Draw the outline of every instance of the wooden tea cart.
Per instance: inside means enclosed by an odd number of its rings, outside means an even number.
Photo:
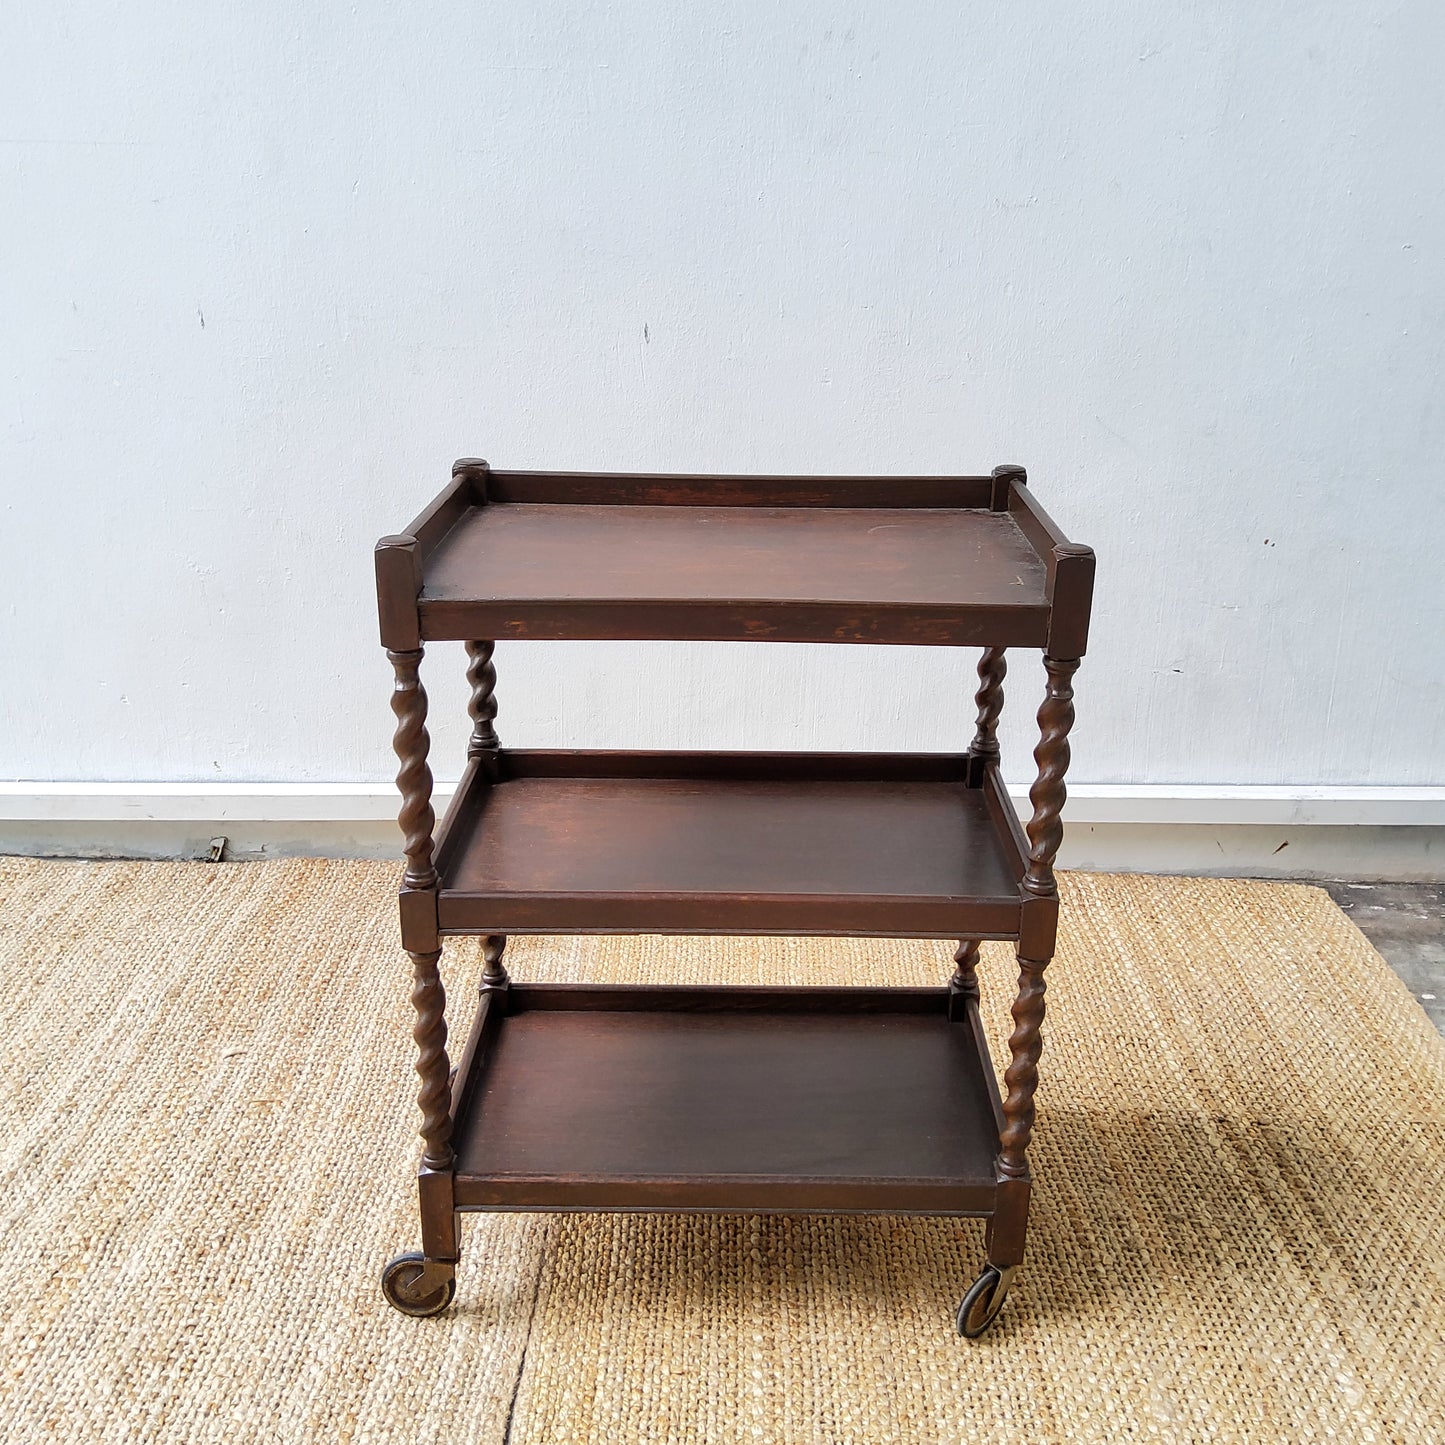
[[[448,486],[403,534],[384,538],[375,550],[381,635],[392,663],[406,865],[400,899],[402,941],[413,962],[423,1153],[419,1175],[422,1252],[398,1257],[382,1273],[387,1301],[410,1315],[436,1315],[452,1301],[462,1211],[592,1210],[921,1213],[986,1217],[986,1265],[957,1310],[958,1329],[974,1337],[995,1318],[1024,1255],[1045,970],[1054,950],[1059,906],[1052,865],[1061,841],[1074,673],[1086,648],[1094,554],[1068,541],[1032,497],[1021,466],[973,477],[815,478],[508,472],[463,459]],[[498,639],[655,639],[981,646],[976,733],[958,755],[504,750],[496,732],[494,645]],[[935,988],[655,987],[511,982],[502,959],[509,933],[807,934],[960,939],[953,978]],[[442,826],[435,829],[421,660],[427,641],[466,643],[472,728],[465,771]],[[1046,677],[1030,820],[1021,828],[1000,775],[997,730],[1008,649],[1041,649]],[[1021,969],[1001,1099],[979,1018],[976,964],[983,939],[1014,940]],[[438,962],[443,938],[484,938],[479,1007],[453,1071]]]

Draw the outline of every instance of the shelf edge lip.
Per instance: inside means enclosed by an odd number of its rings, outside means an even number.
[[[824,1205],[819,1203],[797,1204],[614,1203],[532,1202],[509,1201],[504,1203],[457,1199],[455,1207],[459,1213],[692,1215],[795,1216],[847,1217],[873,1216],[908,1218],[990,1218],[995,1212],[994,1202],[946,1206],[939,1204],[914,1205],[884,1204],[861,1206]]]
[[[488,501],[498,505],[635,506],[776,508],[789,507],[827,508],[989,510],[993,476],[968,473],[852,474],[713,473],[709,474],[494,469],[488,469]],[[909,493],[913,499],[899,500],[899,493]]]
[[[493,1181],[483,1176],[454,1174],[455,1208],[465,1211],[561,1212],[905,1215],[986,1217],[994,1213],[998,1196],[997,1183],[976,1178],[931,1183],[851,1184],[831,1180],[794,1187],[782,1176],[765,1176],[736,1184],[717,1184],[703,1178],[678,1184],[608,1178],[592,1184],[562,1185]]]
[[[705,600],[638,602],[630,600],[578,600],[553,604],[473,599],[421,600],[418,611],[421,636],[424,642],[465,641],[482,634],[496,641],[643,641],[804,642],[844,645],[995,646],[1029,649],[1045,647],[1051,610],[1040,604],[924,605],[832,602],[808,605],[785,601],[736,607]],[[873,620],[871,626],[849,626],[860,617]],[[658,612],[666,612],[670,621],[657,623]]]
[[[1019,938],[1023,925],[1023,899],[1019,896],[952,899],[927,895],[807,894],[759,895],[634,891],[594,894],[463,893],[443,886],[438,894],[438,926],[443,933],[642,933],[687,936],[830,936]],[[847,923],[828,926],[840,914]]]
[[[1019,907],[1023,900],[1018,893],[1006,895],[879,894],[867,893],[793,893],[771,894],[740,893],[729,890],[702,891],[684,890],[636,890],[593,892],[568,891],[482,892],[454,888],[442,883],[438,891],[443,900],[475,900],[483,903],[515,901],[544,903],[570,901],[583,904],[633,902],[724,901],[746,907],[784,905],[806,900],[810,906],[847,903],[884,907],[903,907],[923,905],[958,907],[970,906]]]
[[[561,780],[597,782],[694,782],[700,785],[769,784],[827,784],[952,786],[981,794],[984,784],[969,782],[969,754],[959,751],[930,753],[887,751],[872,752],[664,749],[501,748],[499,756],[497,786]]]
[[[1048,601],[995,602],[900,600],[867,598],[747,596],[727,598],[629,595],[625,597],[598,597],[589,595],[518,597],[503,595],[440,595],[423,590],[417,600],[424,613],[428,608],[469,607],[537,609],[582,607],[607,609],[640,608],[708,609],[713,608],[811,609],[818,610],[866,609],[872,612],[965,614],[975,612],[1047,615],[1050,609]]]
[[[717,1014],[748,1018],[772,1012],[792,1019],[810,1017],[835,1018],[839,1015],[891,1017],[946,1017],[951,993],[949,986],[695,984],[513,981],[509,985],[509,1016],[522,1013],[655,1014]]]
[[[641,936],[656,937],[738,937],[893,939],[928,941],[956,940],[963,930],[953,925],[922,930],[880,926],[872,927],[825,928],[814,926],[778,926],[756,923],[737,928],[670,925],[642,927],[617,925],[537,925],[512,922],[504,929],[508,937],[556,936],[611,937]],[[986,942],[1017,942],[1021,933],[1018,927],[1007,930],[979,926],[971,920],[966,923],[967,936]],[[444,937],[482,937],[497,930],[489,926],[448,923],[439,926],[438,935]]]
[[[823,1213],[860,1214],[987,1215],[993,1213],[998,1196],[997,1180],[979,1173],[959,1178],[889,1177],[887,1182],[839,1176],[808,1177],[801,1183],[783,1174],[736,1176],[581,1176],[566,1180],[530,1176],[498,1177],[458,1171],[452,1175],[457,1209],[578,1210],[616,1212]]]
[[[991,474],[939,472],[917,473],[769,473],[731,472],[699,473],[624,471],[601,469],[502,468],[488,465],[488,476],[499,479],[572,480],[615,480],[709,482],[721,481],[761,484],[770,482],[822,484],[832,482],[862,482],[892,484],[900,482],[949,483],[985,483],[991,481]]]
[[[609,1173],[605,1174],[549,1175],[522,1173],[474,1173],[457,1168],[454,1177],[459,1181],[546,1188],[601,1187],[610,1185],[672,1187],[700,1186],[733,1187],[776,1186],[807,1188],[851,1187],[916,1188],[942,1189],[996,1187],[997,1179],[993,1173],[963,1176],[787,1175],[765,1173],[743,1174],[693,1174],[681,1175]]]
[[[670,994],[693,993],[709,996],[733,995],[747,993],[762,995],[779,994],[791,997],[823,996],[858,997],[879,993],[895,996],[909,994],[945,1002],[951,990],[947,983],[886,985],[880,984],[780,984],[682,983],[674,982],[652,983],[576,980],[513,980],[509,986],[517,997],[525,998],[529,991],[561,992],[580,989],[591,992],[639,993],[651,990]]]

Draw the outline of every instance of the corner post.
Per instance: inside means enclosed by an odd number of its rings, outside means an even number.
[[[419,1052],[415,1068],[421,1082],[418,1102],[423,1115],[423,1198],[435,1188],[425,1182],[429,1171],[445,1171],[451,1168],[450,1065],[446,1049],[445,994],[438,968],[441,954],[436,909],[438,879],[433,861],[432,775],[427,760],[430,743],[425,724],[427,701],[419,676],[422,648],[402,651],[388,650],[397,675],[391,703],[398,723],[393,742],[401,766],[396,780],[403,799],[398,819],[403,833],[406,861],[401,898],[403,942],[413,962],[412,1004],[417,1014],[413,1034]]]
[[[1057,887],[1053,865],[1063,837],[1062,810],[1066,797],[1065,777],[1070,759],[1068,736],[1074,720],[1072,680],[1080,658],[1044,656],[1048,683],[1038,716],[1040,739],[1034,753],[1038,773],[1029,795],[1034,810],[1026,828],[1030,846],[1027,868],[1021,883],[1026,917],[1018,951],[1019,978],[1016,997],[1011,1009],[1013,1028],[1009,1040],[1010,1061],[1004,1075],[1003,1125],[997,1162],[998,1205],[989,1233],[989,1262],[1000,1269],[1014,1268],[1022,1261],[1026,1234],[1030,1180],[1027,1153],[1032,1138],[1045,1006],[1045,972],[1053,954],[1057,909]],[[1028,914],[1040,913],[1039,923],[1031,925]]]
[[[421,1081],[418,1102],[423,1116],[420,1133],[424,1143],[422,1170],[449,1170],[452,1164],[450,1064],[446,1048],[448,1033],[445,1018],[445,992],[439,971],[440,949],[429,952],[412,952],[413,980],[411,999],[416,1015],[412,1036],[419,1050],[415,1070]]]
[[[1026,828],[1030,846],[1028,866],[1020,886],[1033,897],[1051,899],[1058,895],[1053,865],[1063,839],[1062,810],[1067,797],[1065,778],[1070,760],[1069,734],[1075,719],[1072,679],[1080,664],[1079,657],[1063,658],[1045,655],[1044,662],[1048,679],[1045,698],[1038,712],[1040,739],[1034,753],[1037,774],[1029,795],[1033,811]]]
[[[433,861],[433,832],[436,818],[431,804],[433,778],[427,761],[431,742],[426,726],[427,697],[418,672],[424,653],[420,647],[403,651],[387,649],[396,674],[391,705],[398,722],[392,743],[400,764],[396,783],[402,799],[398,819],[403,834],[406,865],[403,880],[405,889],[436,890],[437,876]]]
[[[991,473],[993,484],[991,499],[991,510],[997,512],[1005,512],[1009,510],[1009,501],[1012,489],[1027,486],[1027,473],[1023,466],[1016,464],[1003,464],[994,468]]]

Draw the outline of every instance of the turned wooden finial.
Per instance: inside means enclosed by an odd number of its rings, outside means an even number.
[[[507,941],[506,935],[489,935],[484,938],[482,947],[483,967],[481,982],[483,989],[501,987],[509,982],[508,972],[502,960]]]
[[[465,477],[469,485],[474,500],[479,503],[485,503],[487,499],[487,479],[490,472],[489,463],[481,458],[459,458],[454,463],[452,469],[452,478]]]
[[[992,469],[993,485],[991,499],[991,511],[1002,512],[1009,510],[1009,497],[1012,488],[1027,486],[1027,473],[1023,466],[1016,464],[1003,464]]]

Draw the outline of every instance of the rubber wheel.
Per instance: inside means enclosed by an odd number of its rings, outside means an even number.
[[[1002,1283],[1002,1276],[997,1268],[989,1264],[966,1293],[957,1313],[957,1328],[960,1335],[969,1338],[977,1338],[987,1330],[1000,1311],[1009,1291]]]
[[[454,1274],[446,1267],[427,1260],[423,1254],[413,1252],[400,1255],[386,1265],[381,1274],[381,1289],[388,1303],[404,1314],[415,1317],[428,1317],[442,1313],[452,1303],[456,1287]],[[440,1268],[447,1268],[446,1275],[434,1283],[428,1282],[427,1275]]]

